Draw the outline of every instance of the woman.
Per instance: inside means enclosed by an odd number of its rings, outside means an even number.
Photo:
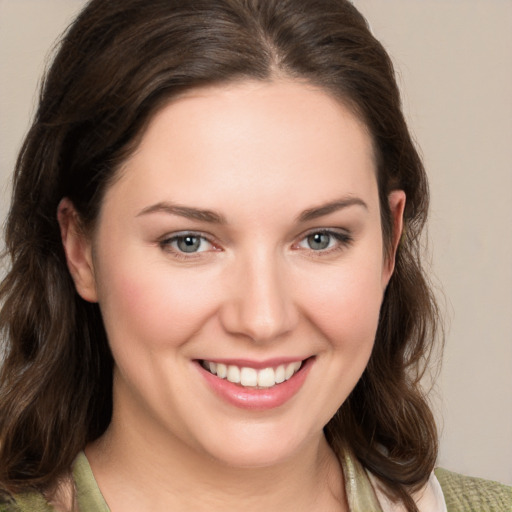
[[[36,118],[18,160],[6,239],[13,266],[2,284],[1,324],[7,343],[1,386],[0,458],[6,510],[226,510],[389,510],[393,502],[405,510],[444,510],[445,499],[433,471],[437,452],[436,428],[418,383],[436,334],[437,308],[422,273],[417,243],[428,209],[428,189],[424,171],[405,125],[390,60],[351,3],[338,1],[246,1],[92,0],[70,28],[45,81]],[[505,488],[466,479],[462,484],[505,501]],[[458,478],[440,473],[447,504],[461,492]]]

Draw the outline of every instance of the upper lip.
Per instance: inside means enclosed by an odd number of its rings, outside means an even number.
[[[231,365],[241,367],[247,367],[257,369],[262,369],[272,367],[274,368],[283,365],[296,362],[302,362],[309,358],[307,357],[281,357],[277,358],[273,358],[260,361],[247,359],[229,358],[204,358],[199,360],[223,364],[227,366]]]

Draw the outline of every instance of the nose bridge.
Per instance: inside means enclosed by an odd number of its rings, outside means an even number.
[[[297,320],[297,313],[292,294],[286,266],[282,258],[270,248],[261,248],[241,256],[236,263],[236,269],[231,278],[231,292],[224,310],[224,326],[230,332],[246,336],[256,342],[265,342],[279,337],[292,330]]]

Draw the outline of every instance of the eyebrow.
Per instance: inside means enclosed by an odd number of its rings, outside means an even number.
[[[304,211],[299,215],[298,219],[300,222],[304,222],[316,219],[342,209],[356,205],[368,210],[368,206],[362,199],[355,197],[347,197],[330,202]]]
[[[224,216],[212,210],[188,207],[167,202],[160,202],[145,208],[138,213],[137,217],[144,215],[160,212],[183,217],[194,220],[217,224],[225,224],[226,220]]]
[[[137,217],[159,212],[214,224],[227,224],[226,218],[221,214],[212,210],[189,207],[167,202],[160,202],[145,208],[138,213]],[[358,205],[368,210],[368,206],[362,199],[355,197],[349,197],[340,199],[309,209],[303,211],[298,217],[298,222],[307,222],[348,207]]]

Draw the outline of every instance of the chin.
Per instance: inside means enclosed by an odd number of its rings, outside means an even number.
[[[233,450],[228,453],[216,453],[212,454],[216,461],[226,466],[234,468],[247,469],[267,468],[280,465],[291,459],[297,450],[289,449],[282,449],[283,447],[272,446],[260,447],[251,448],[233,447]]]
[[[222,436],[223,442],[217,442],[210,440],[201,448],[208,453],[214,460],[226,466],[237,468],[254,469],[281,465],[303,453],[311,445],[318,446],[318,439],[323,437],[323,429],[315,436],[301,434],[290,429],[281,429],[277,432],[270,428],[255,428],[248,425],[246,429],[242,429],[235,436],[228,433]]]

